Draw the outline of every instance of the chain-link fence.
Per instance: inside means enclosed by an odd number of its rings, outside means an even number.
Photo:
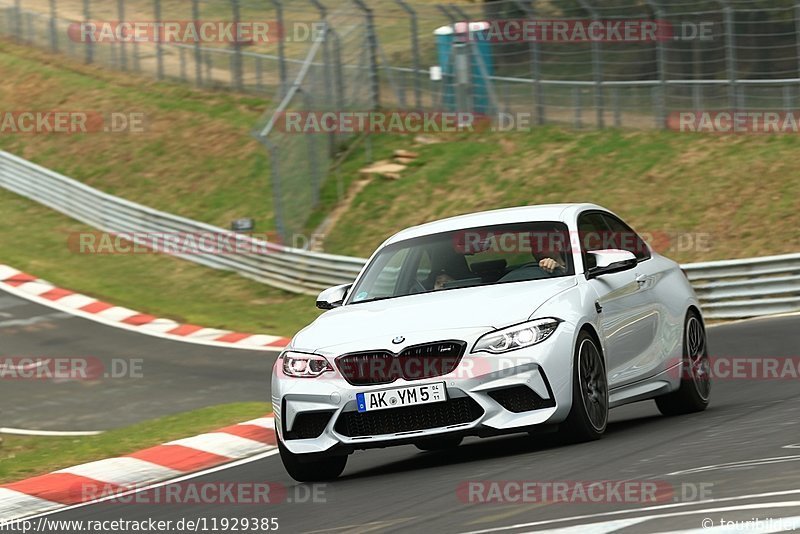
[[[530,0],[460,1],[444,4],[407,0],[0,0],[0,34],[83,61],[195,84],[261,94],[274,102],[256,132],[271,154],[273,187],[279,228],[285,237],[304,230],[336,153],[352,135],[342,131],[301,135],[289,132],[282,121],[289,112],[418,110],[472,112],[492,117],[529,115],[529,124],[560,123],[579,127],[665,128],[677,110],[794,110],[800,94],[800,0]],[[218,27],[212,38],[192,38],[183,33],[191,22],[230,22],[234,28],[261,22],[269,29],[265,34],[231,37]],[[139,40],[130,24],[119,34],[120,22],[155,23],[177,26],[177,36],[156,29]],[[102,36],[103,21],[110,22],[111,36]],[[95,23],[94,33],[85,31],[87,21]]]

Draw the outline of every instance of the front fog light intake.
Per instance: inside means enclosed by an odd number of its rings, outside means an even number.
[[[485,334],[476,343],[472,352],[488,352],[494,354],[499,354],[534,345],[546,340],[557,328],[561,320],[554,318],[542,318],[511,326]]]
[[[333,371],[333,369],[327,360],[323,356],[291,352],[287,352],[283,354],[283,371],[288,376],[302,378],[315,378],[328,371]]]

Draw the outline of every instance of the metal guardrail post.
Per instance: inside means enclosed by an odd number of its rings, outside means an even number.
[[[726,0],[718,0],[723,7],[723,14],[727,31],[726,34],[726,60],[729,84],[729,105],[731,111],[735,111],[738,107],[738,88],[736,67],[737,61],[736,57],[735,44],[733,10]]]
[[[285,35],[283,6],[280,0],[269,0],[276,10],[276,21],[280,34],[277,45],[279,61],[280,93],[281,98],[286,95],[288,79],[285,50]]]
[[[666,74],[666,52],[665,47],[659,32],[657,36],[655,45],[656,49],[657,67],[659,82],[657,100],[656,128],[667,128],[666,95],[667,95]],[[665,19],[664,11],[658,3],[654,0],[644,0],[652,9],[658,25]]]
[[[796,49],[797,73],[797,77],[800,78],[800,0],[794,4],[794,23],[795,27]]]
[[[198,87],[202,87],[204,83],[203,70],[204,63],[202,50],[200,40],[196,40],[194,44],[195,81],[195,85]],[[199,0],[192,0],[191,11],[192,9],[192,19],[195,24],[199,24],[200,18]]]
[[[57,7],[57,0],[49,0],[50,16],[49,25],[50,41],[51,51],[54,53],[58,53],[59,49],[58,28]]]
[[[92,64],[94,61],[94,56],[93,43],[91,39],[90,39],[83,43],[86,48],[85,53],[85,64]],[[91,11],[90,0],[83,0],[83,14],[85,23],[91,21]]]
[[[537,124],[542,125],[546,123],[544,99],[541,82],[541,51],[539,42],[536,38],[529,43],[533,98],[535,103],[536,117]],[[531,20],[536,20],[536,15],[534,9],[529,5],[520,0],[514,0],[514,3],[525,12],[526,17]]]
[[[602,129],[605,125],[604,114],[603,74],[602,55],[601,43],[596,40],[592,40],[592,51],[593,73],[595,88],[594,101],[595,103],[597,127]],[[594,7],[589,4],[587,0],[578,0],[579,4],[589,13],[593,22],[599,22],[599,17],[597,12]]]
[[[162,33],[160,30],[155,37],[156,50],[157,76],[158,80],[164,80],[164,65],[163,56]],[[161,8],[161,0],[154,0],[154,18],[156,22],[162,21]]]
[[[363,0],[352,0],[362,12],[365,18],[367,35],[366,36],[370,67],[370,81],[372,108],[377,109],[380,105],[380,85],[378,69],[378,55],[377,36],[375,28],[373,11],[366,4]]]
[[[22,16],[21,0],[14,0],[13,17],[13,22],[12,27],[15,43],[21,43],[24,39],[24,27],[23,23]]]
[[[417,14],[415,10],[403,0],[394,0],[409,16],[410,31],[411,37],[412,60],[414,72],[413,75],[414,97],[415,107],[418,111],[422,109],[421,85],[420,77],[421,67],[421,63],[419,47]]]
[[[127,71],[127,55],[125,39],[122,39],[119,43],[119,61],[120,67],[122,71]],[[118,21],[122,22],[126,20],[125,15],[125,0],[117,0]]]
[[[234,88],[238,91],[242,91],[244,87],[243,74],[243,65],[242,44],[239,40],[238,36],[241,23],[240,0],[230,0],[231,4],[234,25],[237,35],[234,36],[232,62],[232,80]]]

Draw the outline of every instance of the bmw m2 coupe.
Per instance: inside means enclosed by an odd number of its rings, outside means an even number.
[[[448,218],[401,231],[381,244],[353,283],[328,289],[318,297],[317,306],[328,311],[296,335],[274,365],[272,395],[281,458],[289,474],[298,481],[332,479],[342,474],[348,455],[356,450],[412,443],[423,450],[457,447],[464,437],[535,431],[546,425],[572,440],[595,440],[605,432],[610,408],[652,398],[665,415],[702,411],[708,404],[711,385],[703,317],[696,296],[678,264],[658,254],[618,216],[595,204],[565,204],[512,208]]]

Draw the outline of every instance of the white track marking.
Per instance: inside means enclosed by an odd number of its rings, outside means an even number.
[[[97,313],[96,315],[100,317],[114,321],[122,321],[139,314],[136,311],[122,307],[115,306]]]
[[[275,423],[273,417],[266,417],[264,418],[260,418],[240,423],[242,425],[252,425],[259,426],[270,429],[275,429]]]
[[[25,436],[65,437],[90,436],[102,434],[105,431],[57,431],[35,430],[21,429],[4,427],[0,427],[0,434],[18,435]]]
[[[751,467],[779,463],[800,461],[800,455],[794,455],[790,456],[786,456],[747,460],[718,464],[703,466],[669,473],[665,476],[673,476],[691,474],[710,471],[731,469],[736,468]]]
[[[650,520],[646,517],[640,517],[640,518],[620,519],[597,523],[576,525],[572,526],[546,530],[542,531],[534,531],[538,534],[609,534],[625,528],[643,523]]]
[[[209,453],[230,458],[240,458],[263,451],[266,448],[271,448],[271,445],[226,433],[213,432],[192,437],[181,439],[164,444],[167,445],[179,445]]]
[[[105,483],[129,487],[150,483],[157,480],[162,480],[179,476],[182,472],[139,459],[130,457],[120,457],[101,460],[56,471],[54,473],[65,473],[87,478]]]
[[[10,517],[40,513],[44,512],[53,508],[54,503],[50,501],[5,488],[0,488],[0,508],[5,516]],[[4,522],[8,518],[2,517],[0,522]],[[3,523],[4,532],[8,525]]]
[[[227,463],[222,465],[188,474],[177,478],[163,481],[127,491],[106,496],[102,498],[46,511],[32,507],[29,515],[13,519],[6,524],[6,528],[10,527],[22,521],[29,520],[88,506],[111,500],[120,499],[127,496],[132,495],[168,485],[200,477],[254,462],[278,454],[279,450],[275,448],[257,455]],[[2,499],[2,493],[3,489],[0,487],[0,499]],[[48,501],[42,501],[47,503],[51,506],[53,505]]]
[[[800,489],[779,491],[714,499],[709,499],[691,502],[684,502],[650,506],[649,507],[619,510],[552,519],[492,528],[467,532],[463,534],[480,534],[505,531],[543,525],[597,518],[608,517],[663,510],[692,506],[697,506],[751,499],[778,497],[800,494]],[[732,509],[738,509],[746,505],[740,505]],[[696,511],[689,511],[688,514],[696,513]],[[800,501],[792,501],[797,502],[800,506]]]

